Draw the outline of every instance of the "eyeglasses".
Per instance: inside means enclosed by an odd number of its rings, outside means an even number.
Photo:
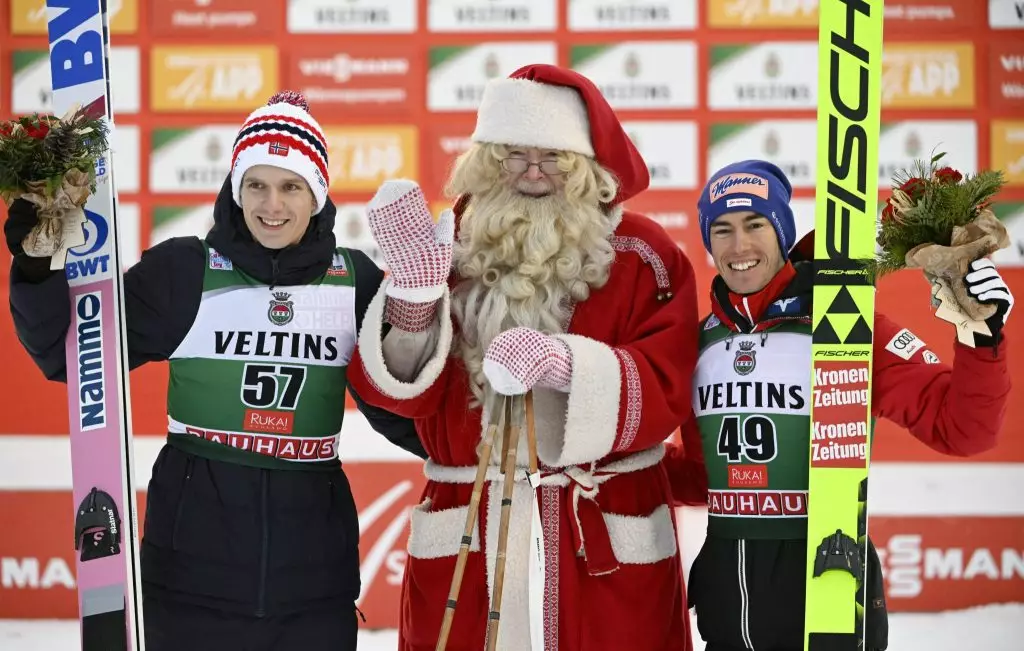
[[[524,158],[510,157],[501,160],[501,164],[504,170],[512,174],[520,174],[525,172],[535,165],[544,175],[555,176],[565,173],[558,168],[558,161],[551,159],[533,163]]]

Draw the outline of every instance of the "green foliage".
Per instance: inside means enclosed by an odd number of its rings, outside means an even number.
[[[28,191],[28,183],[45,183],[45,192],[51,195],[59,188],[66,173],[75,168],[89,175],[91,191],[95,191],[95,163],[108,150],[108,128],[103,120],[79,110],[60,119],[50,115],[34,114],[8,121],[0,122],[0,197]]]
[[[877,241],[882,252],[866,264],[868,277],[873,282],[884,275],[905,268],[907,252],[922,244],[950,245],[954,226],[964,226],[973,221],[981,210],[985,209],[1004,184],[1003,171],[985,171],[973,176],[963,176],[953,168],[935,166],[945,154],[940,152],[927,163],[916,161],[911,171],[902,170],[893,176],[893,193],[883,212]]]

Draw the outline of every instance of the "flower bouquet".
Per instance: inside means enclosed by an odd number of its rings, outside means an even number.
[[[973,346],[972,331],[990,335],[984,321],[995,313],[996,306],[981,304],[968,294],[963,280],[971,263],[1009,245],[1010,241],[1006,229],[989,208],[992,197],[998,193],[1004,182],[1002,171],[984,171],[974,176],[965,176],[951,167],[936,166],[945,154],[939,153],[926,164],[917,161],[912,172],[902,170],[893,176],[892,194],[882,212],[878,239],[879,253],[868,265],[868,274],[872,281],[885,274],[905,268],[921,268],[932,285],[932,304],[939,308],[935,315],[956,325],[961,342]]]
[[[51,269],[61,269],[64,264],[64,252],[85,242],[85,235],[82,226],[86,220],[83,207],[96,188],[96,163],[108,149],[108,128],[101,115],[76,107],[60,118],[44,114],[33,114],[0,123],[0,196],[8,207],[19,198],[24,198],[37,206],[40,222],[21,243],[25,253],[31,257],[52,257]]]

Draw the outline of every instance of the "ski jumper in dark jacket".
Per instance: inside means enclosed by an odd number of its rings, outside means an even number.
[[[274,252],[253,241],[227,180],[213,207],[215,224],[204,240],[194,237],[171,238],[147,251],[123,276],[129,364],[133,369],[147,362],[170,361],[169,434],[153,468],[148,490],[141,555],[148,649],[355,649],[356,601],[360,591],[357,514],[348,481],[336,455],[335,443],[344,413],[345,374],[340,360],[350,359],[363,315],[384,274],[362,251],[334,247],[335,206],[328,200],[298,244]],[[10,285],[10,307],[20,341],[49,380],[66,381],[64,339],[71,320],[65,274],[48,272],[48,259],[28,259],[17,245],[37,221],[32,205],[22,200],[12,205],[5,230],[15,258]],[[272,398],[259,397],[259,381],[275,371],[280,385],[289,377],[278,362],[290,355],[295,365],[287,368],[304,376],[290,434],[302,438],[304,423],[317,427],[317,438],[292,440],[270,434],[275,428],[243,419],[274,417]],[[316,324],[289,332],[271,319],[272,304],[284,305],[307,290],[314,296],[347,297],[318,316],[349,324],[338,338],[316,336]],[[353,393],[359,407],[373,427],[401,447],[425,458],[411,421],[367,405]],[[200,305],[230,289],[256,292],[257,317],[239,325],[237,315],[220,314]],[[231,438],[181,422],[191,419],[213,423],[213,429],[235,429],[240,436]],[[298,302],[274,318],[300,320],[304,306]],[[206,359],[201,358],[202,341],[208,341]],[[235,366],[217,358],[223,352]]]

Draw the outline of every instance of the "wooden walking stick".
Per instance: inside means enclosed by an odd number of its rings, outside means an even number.
[[[514,407],[514,398],[506,401],[506,411],[504,447],[505,458],[503,472],[503,494],[502,498],[494,580],[491,602],[491,608],[488,618],[486,651],[495,651],[498,637],[507,545],[516,468],[516,460],[520,430],[519,424],[513,421]]]
[[[505,398],[495,401],[495,403],[482,446],[470,501],[468,508],[465,526],[439,635],[435,651],[445,651],[452,625],[458,597],[473,536],[483,489],[490,460],[493,444],[498,429],[499,421],[503,419]]]
[[[531,390],[526,393],[524,400],[524,415],[527,434],[529,461],[529,473],[532,478],[538,471],[538,463],[536,433],[534,415],[533,394]]]

